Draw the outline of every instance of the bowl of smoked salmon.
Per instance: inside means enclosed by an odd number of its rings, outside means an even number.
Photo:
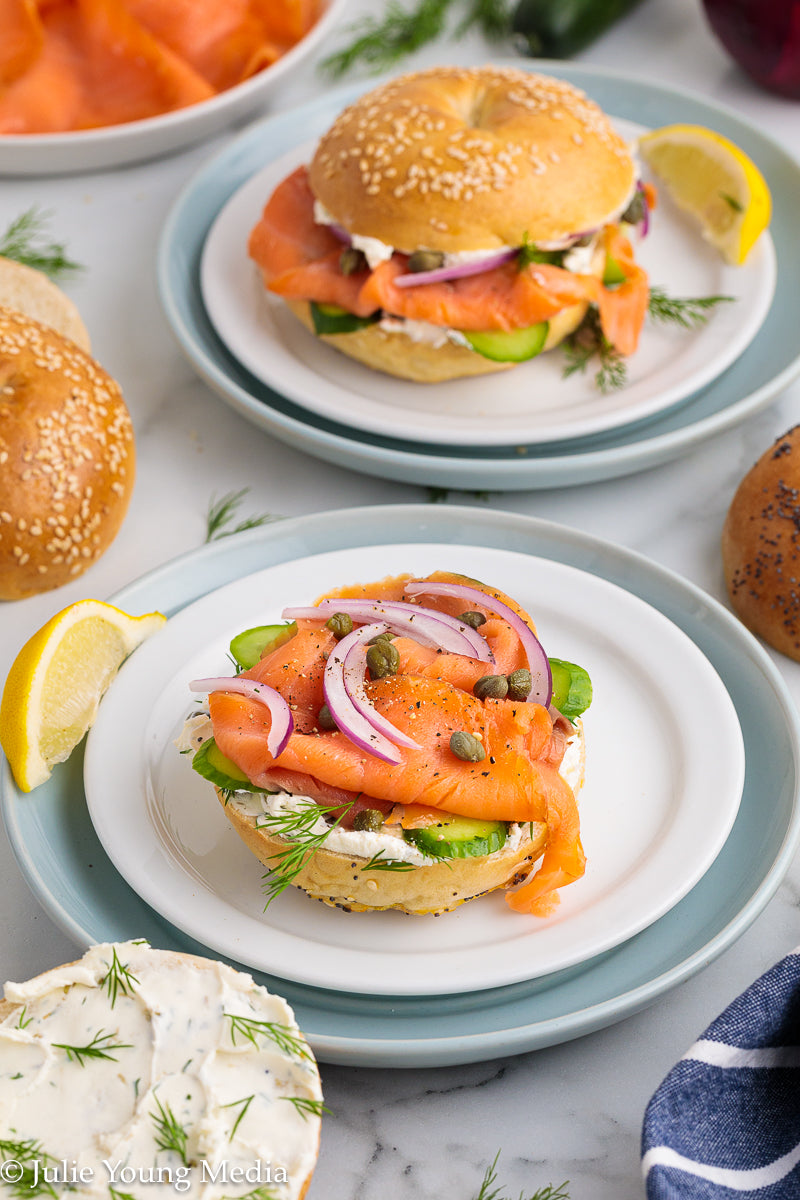
[[[293,71],[313,53],[340,18],[348,0],[215,0],[175,3],[170,0],[100,0],[86,5],[74,0],[39,0],[19,8],[10,53],[0,52],[0,172],[9,175],[56,174],[108,168],[170,153],[214,134],[260,110]]]

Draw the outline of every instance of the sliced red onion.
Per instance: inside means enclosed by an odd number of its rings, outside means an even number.
[[[325,226],[338,240],[347,245],[352,245],[352,237],[344,228],[339,225],[332,223]]]
[[[355,707],[370,723],[376,731],[385,735],[389,740],[398,745],[413,749],[420,749],[419,744],[395,726],[374,708],[366,693],[365,678],[367,648],[365,643],[388,629],[385,623],[376,623],[360,628],[339,643],[338,651],[342,649],[345,641],[350,641],[342,660],[342,672],[345,691]],[[364,631],[378,631],[370,633]]]
[[[491,270],[508,262],[515,258],[519,252],[517,248],[500,251],[487,257],[427,271],[413,272],[396,276],[393,282],[397,287],[406,288],[429,283],[439,283],[475,275]]]
[[[648,203],[646,191],[641,180],[637,180],[636,186],[638,191],[641,193],[643,201],[643,216],[639,226],[639,231],[642,238],[646,237],[649,231],[650,225],[650,207]]]
[[[385,621],[392,631],[406,634],[422,644],[440,648],[446,652],[460,654],[487,662],[494,662],[491,649],[478,632],[458,619],[422,606],[396,601],[383,601],[372,599],[325,599],[317,607],[291,607],[283,610],[283,619],[325,619],[334,612],[342,612],[359,621],[377,617]]]
[[[326,664],[323,679],[323,688],[326,704],[339,730],[358,748],[395,766],[402,762],[402,757],[389,739],[374,726],[372,717],[378,717],[376,710],[368,717],[358,708],[348,692],[344,677],[344,665],[352,648],[386,631],[389,627],[383,622],[363,626],[342,639],[330,654]]]
[[[448,596],[476,604],[501,617],[512,627],[519,637],[526,655],[532,679],[532,689],[529,698],[548,708],[552,695],[552,674],[547,656],[540,642],[528,625],[507,605],[479,589],[465,585],[423,581],[406,583],[405,590],[408,595],[428,594]]]
[[[267,748],[273,758],[277,758],[285,748],[293,729],[293,719],[288,704],[274,688],[252,679],[239,677],[214,677],[190,681],[189,688],[195,692],[225,692],[242,695],[259,701],[265,705],[271,713],[272,721],[267,741]]]

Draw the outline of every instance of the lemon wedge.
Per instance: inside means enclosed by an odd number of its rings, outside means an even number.
[[[735,265],[743,263],[758,237],[768,227],[772,207],[770,191],[760,171],[742,150],[725,137],[702,126],[678,124],[660,128],[641,136],[638,145],[641,156],[661,179],[676,204],[699,221],[705,237],[719,250],[728,263]]]
[[[0,703],[0,741],[17,783],[23,791],[30,791],[48,778],[53,765],[66,759],[93,723],[102,696],[125,659],[140,643],[164,625],[166,619],[160,612],[134,617],[102,601],[84,600],[72,604],[54,616],[21,649],[9,671]]]

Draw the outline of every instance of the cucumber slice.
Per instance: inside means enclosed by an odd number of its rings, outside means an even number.
[[[310,302],[310,308],[315,334],[320,335],[327,335],[353,332],[377,322],[380,318],[380,311],[368,317],[359,317],[345,309],[335,305]]]
[[[443,814],[442,821],[430,826],[402,831],[404,838],[415,845],[423,852],[433,857],[454,858],[464,858],[484,856],[501,849],[507,838],[508,826],[503,822],[488,821],[456,816],[450,817]]]
[[[619,263],[612,255],[607,254],[602,280],[603,285],[607,287],[615,287],[625,282],[627,277]]]
[[[553,691],[551,703],[566,717],[571,720],[580,715],[588,708],[592,701],[593,691],[589,675],[581,666],[561,660],[549,659],[553,682]]]
[[[245,790],[257,792],[265,790],[254,785],[240,769],[219,750],[213,738],[204,741],[192,758],[192,767],[200,775],[225,791]]]
[[[230,643],[230,652],[235,661],[244,669],[252,668],[264,655],[289,641],[297,632],[297,623],[293,621],[288,623],[268,625],[251,628],[236,635]]]
[[[468,343],[476,352],[489,359],[502,362],[523,362],[539,354],[544,347],[549,329],[549,322],[541,322],[526,328],[507,331],[500,330],[494,331],[462,332]]]

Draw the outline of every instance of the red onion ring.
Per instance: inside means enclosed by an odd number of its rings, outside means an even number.
[[[650,208],[647,199],[647,195],[645,189],[641,180],[637,180],[636,186],[637,190],[641,193],[643,201],[643,217],[639,224],[639,231],[642,238],[646,237],[649,231],[650,225]]]
[[[517,248],[500,251],[487,257],[447,267],[437,268],[429,271],[411,272],[396,276],[393,282],[397,287],[405,288],[430,283],[439,283],[483,273],[502,265],[516,257],[519,252]]]
[[[277,758],[285,748],[293,729],[293,719],[288,704],[278,692],[270,686],[249,678],[235,677],[213,677],[191,681],[188,685],[193,692],[225,692],[242,695],[263,703],[270,711],[272,718],[271,726],[267,740],[267,748],[273,758]]]
[[[344,688],[353,705],[370,723],[377,732],[384,734],[392,743],[412,749],[420,749],[419,743],[400,730],[374,708],[366,693],[365,678],[367,649],[365,643],[388,628],[383,622],[362,627],[339,642],[339,649],[343,648],[345,642],[349,640],[350,644],[345,651],[342,663],[342,671]],[[371,630],[378,632],[364,633]]]
[[[422,606],[396,601],[384,601],[369,599],[325,599],[317,607],[292,607],[284,609],[282,615],[284,619],[325,619],[334,612],[343,612],[357,621],[363,621],[371,617],[377,617],[386,622],[393,632],[405,633],[422,644],[440,648],[446,652],[460,654],[487,662],[493,662],[493,655],[488,645],[479,633],[456,618]]]
[[[405,592],[410,595],[428,594],[448,596],[477,604],[507,621],[519,637],[526,655],[532,679],[532,688],[529,698],[545,707],[549,706],[552,695],[552,673],[547,656],[540,642],[528,625],[507,605],[477,588],[463,585],[424,581],[410,582],[405,585]]]
[[[329,655],[323,677],[323,690],[326,704],[339,730],[355,745],[369,754],[393,765],[402,763],[402,757],[389,739],[374,726],[373,717],[364,715],[348,693],[344,677],[344,664],[353,647],[388,630],[386,623],[375,623],[362,627],[343,638]],[[380,715],[373,710],[374,718]]]

